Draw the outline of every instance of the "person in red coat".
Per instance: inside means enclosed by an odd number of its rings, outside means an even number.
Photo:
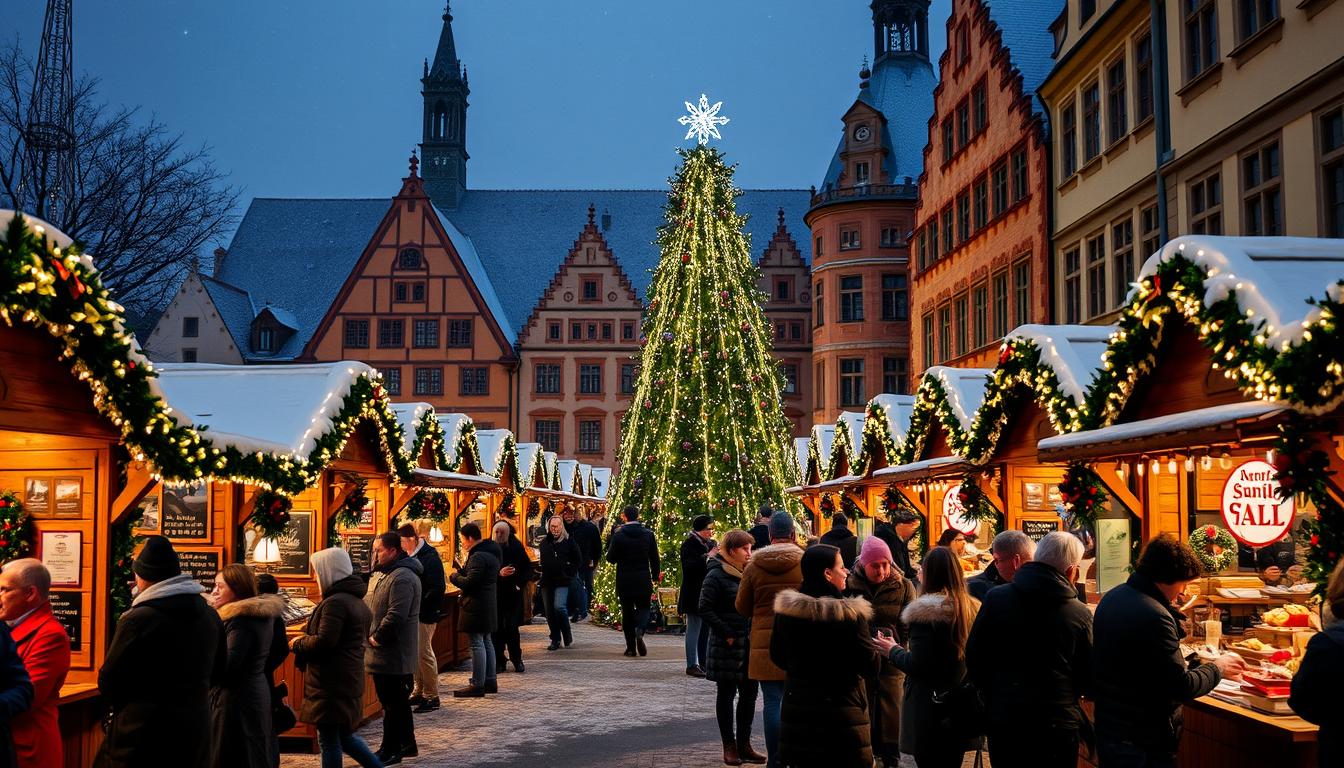
[[[21,659],[31,678],[34,691],[33,703],[29,709],[12,720],[12,736],[20,768],[62,768],[64,763],[62,741],[59,727],[57,703],[70,666],[71,644],[67,631],[54,617],[49,599],[51,575],[39,560],[28,558],[9,562],[0,573],[0,618],[8,622]]]

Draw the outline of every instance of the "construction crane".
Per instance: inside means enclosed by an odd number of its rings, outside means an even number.
[[[72,61],[72,0],[48,0],[41,43],[24,135],[25,152],[20,180],[20,203],[33,215],[58,223],[74,199],[75,155]]]

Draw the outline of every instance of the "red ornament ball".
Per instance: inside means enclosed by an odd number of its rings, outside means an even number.
[[[653,405],[652,401],[647,399],[644,403],[644,407],[647,411],[647,409],[652,409]]]
[[[769,405],[768,405],[767,401],[763,400],[758,403],[760,404],[759,405],[760,409],[764,410],[768,409]]]
[[[691,262],[691,255],[685,252],[681,254],[681,260],[683,264]]]
[[[1216,538],[1217,534],[1216,528],[1211,525],[1205,528],[1205,534],[1206,538],[1212,540]]]
[[[688,451],[692,448],[692,444],[688,441],[684,441],[680,444],[683,451]]]

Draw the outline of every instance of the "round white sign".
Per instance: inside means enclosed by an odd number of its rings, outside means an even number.
[[[1283,538],[1291,528],[1295,512],[1295,504],[1292,496],[1282,501],[1277,494],[1280,485],[1274,478],[1275,468],[1265,461],[1256,459],[1244,462],[1233,469],[1223,486],[1221,508],[1223,519],[1234,538],[1246,545],[1258,547],[1273,543]]]
[[[944,527],[954,529],[965,535],[972,535],[977,533],[979,525],[977,520],[968,516],[959,498],[961,486],[958,484],[951,487],[945,492],[942,503],[942,516]]]

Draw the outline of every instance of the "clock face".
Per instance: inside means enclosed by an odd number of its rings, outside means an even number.
[[[858,142],[866,141],[870,136],[870,129],[865,125],[856,128],[854,132],[854,137]]]

